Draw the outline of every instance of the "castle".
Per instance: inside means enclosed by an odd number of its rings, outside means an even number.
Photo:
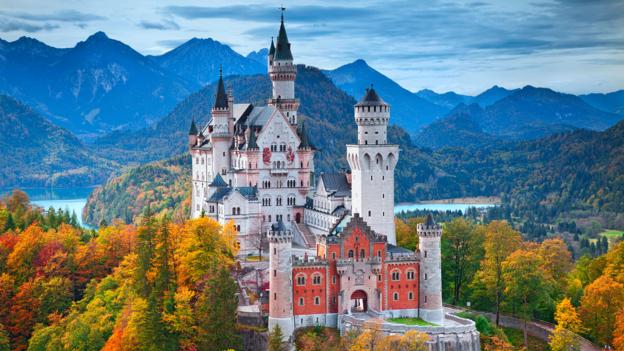
[[[360,325],[365,318],[417,317],[441,327],[437,329],[438,340],[444,339],[446,325],[463,322],[449,322],[443,310],[441,291],[441,261],[440,242],[442,230],[430,217],[418,226],[419,246],[417,252],[396,246],[394,219],[394,171],[399,158],[399,146],[387,143],[387,129],[390,117],[390,108],[371,86],[353,109],[358,132],[356,144],[347,145],[347,159],[351,172],[320,173],[314,187],[314,146],[306,133],[295,92],[296,68],[285,28],[283,14],[276,43],[272,41],[268,56],[268,70],[272,85],[272,96],[265,107],[235,102],[220,76],[209,123],[199,130],[193,120],[189,134],[190,152],[192,156],[192,217],[209,216],[224,224],[233,220],[242,256],[257,251],[268,241],[269,259],[269,328],[279,325],[286,337],[291,337],[298,327],[322,325],[343,329]],[[478,334],[473,325],[464,331],[468,337],[466,350],[478,350]]]

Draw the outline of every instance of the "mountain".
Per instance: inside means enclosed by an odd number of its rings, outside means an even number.
[[[624,90],[619,90],[608,94],[596,93],[588,94],[579,96],[582,100],[596,108],[605,111],[617,114],[624,117]]]
[[[589,105],[577,96],[556,92],[550,89],[526,86],[486,108],[486,113],[480,124],[485,132],[501,137],[511,139],[533,139],[552,134],[579,128],[595,130],[603,130],[613,125],[620,119],[617,115],[599,110]]]
[[[464,95],[458,94],[454,92],[448,92],[440,94],[428,89],[424,89],[417,92],[416,95],[432,103],[450,110],[454,109],[457,105],[462,104],[468,104],[472,101],[473,97]]]
[[[0,159],[0,187],[69,186],[82,186],[98,184],[104,181],[115,168],[115,163],[93,156],[87,148],[70,132],[51,123],[35,111],[14,99],[4,95],[0,95],[0,148],[2,152]]]
[[[165,71],[148,59],[121,42],[108,38],[105,33],[99,31],[71,49],[53,49],[33,39],[21,39],[3,46],[0,55],[5,58],[0,75],[4,77],[0,82],[0,91],[11,95],[24,101],[43,113],[55,123],[83,136],[95,134],[124,126],[143,125],[170,110],[176,103],[189,93],[186,82],[176,76]]]
[[[620,119],[617,115],[599,110],[587,104],[580,98],[572,95],[555,92],[549,89],[527,86],[512,92],[507,96],[489,106],[482,108],[475,103],[468,106],[461,104],[446,116],[423,128],[414,138],[415,143],[420,146],[437,149],[447,146],[458,147],[483,147],[494,142],[537,139],[546,136],[581,128],[593,130],[603,130],[613,125]],[[487,95],[493,96],[495,92],[503,92],[503,88],[493,87]]]
[[[259,63],[264,66],[264,72],[268,71],[267,70],[267,59],[269,50],[266,48],[264,48],[257,51],[253,51],[249,53],[246,57],[246,58],[250,59]]]
[[[471,102],[477,103],[482,107],[487,107],[495,103],[517,91],[517,89],[511,90],[506,89],[502,87],[496,85],[478,95],[473,98]]]
[[[163,69],[176,74],[192,84],[191,89],[196,90],[218,79],[220,67],[222,67],[224,75],[245,75],[262,73],[266,73],[266,64],[262,64],[253,59],[247,58],[237,53],[228,46],[210,38],[206,39],[193,38],[176,48],[160,56],[149,56],[155,62]]]
[[[479,122],[483,120],[486,112],[477,104],[466,105],[461,103],[444,118],[435,121],[422,129],[414,139],[414,143],[419,146],[435,149],[446,147],[481,147],[488,145],[498,139],[492,135],[485,133]]]
[[[412,134],[417,132],[419,128],[430,123],[434,120],[443,116],[450,109],[439,106],[424,99],[404,88],[389,78],[372,68],[363,60],[360,59],[348,64],[333,70],[323,72],[339,87],[358,100],[364,93],[366,88],[373,84],[376,90],[380,93],[384,100],[390,104],[392,110],[391,123],[395,124],[400,126]]]

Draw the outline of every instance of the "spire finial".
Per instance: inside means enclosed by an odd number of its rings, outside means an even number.
[[[284,20],[284,12],[286,9],[283,5],[283,3],[280,8],[281,12],[281,21],[283,24]]]
[[[220,64],[219,72],[220,76],[220,80],[222,77],[222,64]]]

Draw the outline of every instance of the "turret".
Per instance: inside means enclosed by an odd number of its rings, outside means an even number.
[[[198,130],[196,126],[194,118],[193,118],[189,132],[188,138],[189,144],[189,145],[191,148],[197,144],[197,140]]]
[[[417,230],[419,238],[419,248],[421,260],[420,265],[420,289],[419,314],[422,319],[432,323],[442,325],[444,317],[441,292],[442,288],[441,265],[441,249],[440,245],[442,233],[442,227],[436,224],[429,213],[425,222],[417,225]]]
[[[271,39],[271,43],[267,59],[268,61],[268,67],[269,67],[273,64],[273,60],[275,53],[275,49],[273,37]]]
[[[389,107],[371,86],[366,92],[364,97],[354,106],[354,113],[358,131],[358,137],[357,144],[347,145],[347,159],[352,172],[352,212],[357,213],[378,233],[385,235],[390,244],[396,245],[396,238],[394,218],[394,171],[399,155],[398,145],[387,144],[387,128],[389,120]]]
[[[267,235],[269,243],[270,256],[269,263],[270,278],[269,283],[270,291],[268,328],[271,332],[275,325],[279,325],[284,335],[287,340],[292,337],[294,330],[292,286],[292,233],[284,224],[281,220],[272,225]]]
[[[293,56],[291,50],[291,44],[289,43],[284,23],[284,8],[282,8],[281,22],[277,39],[273,52],[272,58],[269,58],[269,73],[272,83],[272,97],[268,103],[278,108],[287,118],[290,124],[297,125],[297,112],[299,105],[299,101],[295,97],[295,82],[297,71],[296,67],[293,62]]]

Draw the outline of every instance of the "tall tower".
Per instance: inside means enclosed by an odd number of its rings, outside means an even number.
[[[270,255],[269,264],[270,277],[269,281],[270,287],[269,317],[268,321],[269,331],[272,331],[275,325],[279,325],[286,339],[290,339],[294,331],[292,287],[292,232],[285,228],[283,221],[279,221],[272,225],[271,229],[268,233]]]
[[[352,212],[360,215],[374,231],[387,237],[389,243],[396,245],[396,239],[394,217],[394,171],[399,155],[398,145],[387,144],[387,130],[390,114],[390,106],[382,100],[371,86],[366,92],[365,96],[355,105],[355,118],[358,128],[358,143],[347,145],[347,159],[352,171]]]
[[[211,113],[212,118],[209,125],[210,135],[210,139],[213,149],[213,176],[217,174],[225,175],[230,165],[230,146],[232,142],[233,132],[233,116],[232,111],[227,94],[225,90],[221,68],[220,73],[215,101],[212,108]]]
[[[297,112],[300,104],[298,99],[295,98],[295,82],[297,71],[296,67],[293,62],[293,56],[291,50],[291,45],[288,40],[284,24],[284,8],[282,8],[281,22],[276,44],[274,49],[269,51],[270,56],[273,50],[273,57],[269,57],[269,73],[272,84],[272,96],[269,100],[269,105],[272,105],[282,111],[292,125],[297,125]],[[270,48],[273,48],[273,40]]]
[[[417,230],[419,238],[419,248],[421,260],[420,267],[420,285],[419,308],[420,317],[429,322],[442,325],[443,321],[442,289],[441,266],[441,252],[440,243],[442,234],[442,230],[441,226],[436,224],[429,213],[425,222],[417,225]]]

